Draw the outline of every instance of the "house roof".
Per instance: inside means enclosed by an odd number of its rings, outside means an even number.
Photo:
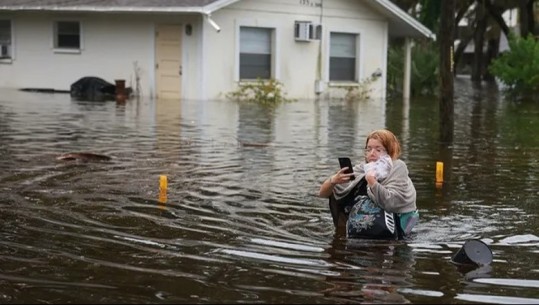
[[[373,7],[380,13],[389,19],[389,35],[396,37],[408,37],[419,38],[424,37],[435,40],[437,36],[429,29],[422,24],[389,0],[369,0]]]
[[[0,0],[0,10],[35,11],[81,11],[104,12],[195,12],[208,14],[239,0]]]
[[[128,12],[187,13],[199,13],[207,15],[240,0],[0,0],[0,11],[62,11],[105,12]],[[389,35],[399,37],[411,37],[415,38],[424,37],[434,39],[435,35],[431,31],[398,7],[388,0],[369,0],[364,2],[368,4],[381,14],[388,18],[389,22]]]

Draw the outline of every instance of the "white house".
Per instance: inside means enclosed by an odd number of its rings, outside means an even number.
[[[375,73],[382,75],[373,85],[371,96],[385,98],[385,92],[388,43],[390,35],[410,38],[435,37],[429,30],[388,0],[170,0],[154,1],[134,0],[112,1],[78,0],[0,0],[0,88],[29,88],[68,91],[72,83],[85,76],[97,76],[111,83],[118,79],[126,79],[126,85],[138,89],[141,95],[154,98],[220,99],[243,83],[258,79],[275,79],[282,83],[288,98],[312,98],[337,96]]]

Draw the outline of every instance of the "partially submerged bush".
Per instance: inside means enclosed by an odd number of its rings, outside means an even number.
[[[370,94],[372,90],[371,84],[381,77],[381,73],[374,73],[369,77],[362,80],[357,87],[349,87],[346,94],[344,98],[347,101],[356,101],[367,100],[370,98]]]
[[[285,98],[285,94],[283,90],[283,84],[276,79],[263,80],[259,78],[254,82],[243,83],[239,85],[238,90],[229,93],[225,96],[232,100],[243,102],[251,102],[268,105],[275,105],[284,102],[290,102],[294,100]]]

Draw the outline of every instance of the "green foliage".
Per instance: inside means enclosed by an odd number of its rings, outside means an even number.
[[[510,50],[504,53],[492,62],[489,68],[490,72],[504,83],[508,87],[504,90],[510,94],[518,96],[530,95],[539,92],[539,42],[531,35],[525,38],[514,35],[509,35],[509,44]]]
[[[420,12],[419,21],[428,28],[435,33],[437,33],[439,28],[441,11],[441,0],[420,0],[421,10]]]
[[[251,102],[266,105],[276,105],[285,102],[290,102],[294,100],[285,98],[285,94],[283,90],[283,84],[275,79],[264,80],[259,78],[254,82],[244,83],[240,84],[238,90],[227,93],[226,97],[231,100],[242,102]]]
[[[402,93],[403,76],[404,66],[403,68],[404,60],[404,52],[402,46],[393,46],[389,48],[388,55],[387,78],[387,90],[389,96],[394,96],[399,95],[399,92]]]
[[[432,42],[425,42],[414,46],[412,49],[411,68],[411,96],[432,95],[436,95],[439,84],[439,52],[436,44]],[[402,88],[404,77],[404,57],[405,59],[404,48],[402,45],[390,47],[388,57],[388,72],[387,82],[388,94],[392,96],[398,95],[402,92]]]
[[[439,84],[439,51],[437,45],[433,43],[427,43],[429,44],[417,45],[412,50],[412,77],[411,92],[419,95],[432,95],[437,92]]]

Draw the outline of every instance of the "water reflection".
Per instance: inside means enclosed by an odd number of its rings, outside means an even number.
[[[447,148],[438,144],[437,101],[431,98],[396,101],[347,102],[332,100],[300,101],[273,108],[223,101],[130,100],[124,103],[72,101],[68,95],[0,91],[0,217],[1,303],[69,302],[86,303],[379,303],[536,302],[538,238],[534,229],[537,225],[537,206],[539,106],[532,104],[512,104],[498,97],[495,91],[458,81],[459,93],[456,103],[455,145]],[[385,126],[394,130],[403,143],[403,154],[418,192],[421,220],[412,239],[405,242],[354,241],[335,234],[326,201],[316,196],[320,182],[338,167],[337,156],[347,156],[359,161],[368,131]],[[449,260],[465,240],[477,238],[488,241],[495,257],[488,269],[460,270]],[[65,162],[55,158],[64,152],[88,151],[113,157],[107,162]],[[435,187],[435,163],[442,159],[447,175],[441,188]],[[160,176],[167,176],[166,198],[160,191]]]
[[[334,273],[325,277],[330,285],[324,292],[324,296],[337,303],[377,302],[390,303],[409,303],[408,299],[399,292],[400,288],[411,286],[410,280],[412,279],[410,272],[415,265],[414,254],[411,248],[404,243],[396,241],[345,240],[341,238],[336,238],[332,247],[328,249],[330,256],[329,260],[334,263],[331,269]]]

